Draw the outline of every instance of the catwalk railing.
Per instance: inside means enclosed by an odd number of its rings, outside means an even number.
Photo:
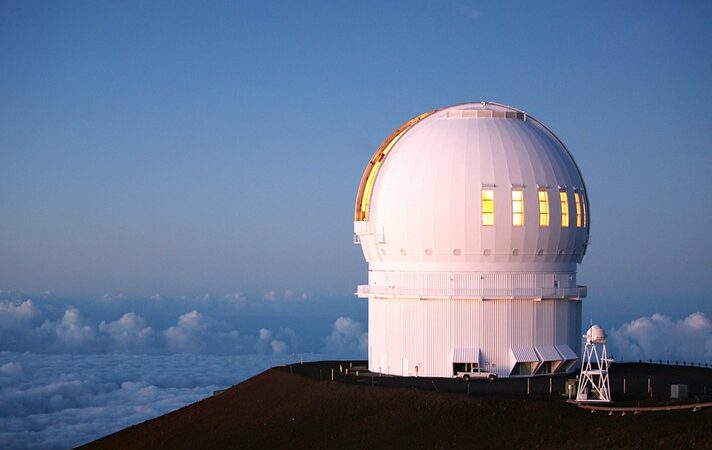
[[[371,296],[388,297],[438,298],[477,298],[486,299],[509,298],[574,299],[584,298],[587,294],[587,286],[581,286],[562,288],[543,288],[539,287],[529,288],[493,288],[483,287],[479,288],[439,287],[423,287],[413,288],[394,286],[384,286],[358,285],[356,296],[363,298]]]
[[[642,364],[651,364],[673,366],[693,367],[712,368],[712,363],[704,362],[694,362],[686,361],[655,359],[648,359],[646,360],[640,359],[636,360],[626,361],[618,361],[621,362],[636,362]]]

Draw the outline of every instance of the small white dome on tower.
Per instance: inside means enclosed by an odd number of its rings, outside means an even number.
[[[606,335],[604,329],[595,324],[590,327],[586,333],[586,338],[588,342],[599,343],[606,343]]]

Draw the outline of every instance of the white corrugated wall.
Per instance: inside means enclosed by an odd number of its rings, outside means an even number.
[[[369,298],[369,370],[399,375],[414,375],[416,365],[420,376],[452,377],[452,354],[454,348],[479,348],[481,352],[481,364],[502,377],[508,376],[512,368],[509,353],[509,348],[515,348],[567,344],[580,355],[581,302],[574,300],[503,299],[499,300],[449,299],[420,300],[409,298]]]

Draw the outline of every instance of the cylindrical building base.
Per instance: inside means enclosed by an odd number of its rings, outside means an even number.
[[[468,299],[441,299],[387,298],[371,296],[369,300],[369,370],[380,373],[404,376],[454,377],[459,370],[470,370],[474,367],[503,377],[565,372],[572,371],[580,354],[581,318],[581,301],[560,299],[543,300],[535,299],[502,299],[490,300]]]

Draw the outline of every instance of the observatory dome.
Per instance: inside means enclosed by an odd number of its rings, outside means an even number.
[[[375,152],[363,173],[356,200],[354,224],[355,242],[360,244],[368,264],[368,285],[358,285],[357,296],[369,299],[368,348],[369,371],[408,376],[526,376],[536,374],[570,372],[579,358],[581,331],[581,300],[587,296],[587,287],[577,283],[577,263],[581,262],[588,244],[590,227],[588,197],[579,168],[563,143],[545,125],[521,110],[495,103],[483,102],[457,105],[420,114],[396,129]]]
[[[436,270],[444,265],[455,270],[496,270],[492,264],[556,264],[570,267],[582,261],[588,242],[590,220],[586,189],[580,172],[573,158],[559,138],[540,122],[523,111],[496,103],[482,102],[462,104],[432,111],[414,118],[396,130],[381,146],[371,160],[363,176],[356,203],[355,234],[373,233],[375,239],[361,244],[372,269],[398,269],[413,263]]]

